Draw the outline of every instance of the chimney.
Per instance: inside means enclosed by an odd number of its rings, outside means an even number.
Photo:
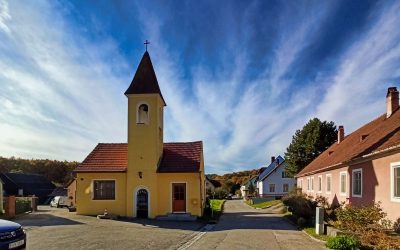
[[[338,136],[337,143],[340,144],[344,139],[344,128],[343,126],[339,126],[338,131]]]
[[[398,108],[399,110],[399,93],[396,87],[389,87],[387,92],[386,101],[387,111],[386,118],[389,118]]]
[[[271,156],[271,162],[272,164],[275,160],[275,156]]]

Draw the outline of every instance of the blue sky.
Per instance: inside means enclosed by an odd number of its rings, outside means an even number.
[[[388,86],[400,86],[400,1],[129,1],[18,1],[0,0],[0,155],[23,157],[82,161],[98,142],[126,142],[127,122],[127,99],[123,94],[131,81],[144,50],[143,42],[147,39],[151,42],[149,50],[162,92],[168,105],[165,111],[165,141],[183,141],[204,140],[206,173],[221,173],[256,168],[269,161],[270,156],[284,153],[296,129],[300,128],[311,118],[316,117],[344,125],[346,134],[385,112],[385,95]]]

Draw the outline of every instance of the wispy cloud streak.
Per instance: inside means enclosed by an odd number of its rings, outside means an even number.
[[[349,132],[384,112],[384,90],[400,77],[400,31],[399,2],[382,2],[369,13],[363,32],[351,38],[343,37],[343,50],[336,52],[333,57],[312,65],[331,65],[312,70],[316,75],[297,75],[299,65],[307,70],[305,56],[312,52],[321,30],[325,30],[340,3],[334,1],[307,5],[288,2],[266,7],[262,1],[254,1],[239,8],[232,3],[213,8],[215,12],[201,13],[194,11],[193,2],[177,6],[173,16],[169,15],[170,6],[161,5],[152,6],[139,2],[132,7],[139,21],[135,30],[142,38],[151,40],[150,52],[159,82],[167,104],[165,116],[165,137],[167,141],[204,140],[206,171],[219,173],[259,167],[272,155],[283,154],[294,132],[315,116],[344,125]],[[95,39],[81,30],[59,10],[59,6],[43,3],[32,5],[23,5],[13,1],[9,3],[0,0],[0,47],[0,134],[0,152],[4,155],[11,155],[81,160],[97,142],[126,141],[126,100],[122,94],[130,81],[135,69],[127,63],[128,59],[120,43],[111,35]],[[207,41],[212,45],[219,38],[220,44],[215,51],[180,51],[182,47],[207,47],[194,41]],[[180,28],[184,30],[185,44],[177,45],[171,35],[182,36]],[[101,21],[95,21],[96,30],[101,30]],[[263,14],[269,7],[277,9],[268,12],[270,17]],[[179,28],[168,26],[172,23],[178,24]],[[76,11],[72,5],[70,12]],[[215,13],[224,10],[220,15]]]

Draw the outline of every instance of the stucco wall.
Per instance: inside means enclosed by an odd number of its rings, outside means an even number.
[[[345,168],[341,168],[316,174],[298,178],[297,181],[297,185],[300,189],[300,183],[302,179],[302,191],[308,195],[314,197],[318,196],[322,196],[327,197],[329,202],[332,203],[339,204],[343,202],[348,202],[349,194],[349,176],[347,171],[347,167],[343,167]],[[340,193],[340,172],[345,172],[347,173],[346,186],[346,192],[343,194]],[[314,189],[307,190],[307,178],[314,178]],[[326,180],[328,175],[331,175],[331,190],[329,193],[327,190]],[[322,175],[322,190],[318,192],[318,177]]]
[[[119,215],[126,215],[126,180],[125,173],[77,173],[77,183],[76,202],[77,214],[94,215],[103,214],[104,209],[107,209],[108,213]],[[115,180],[115,200],[93,200],[93,180]]]
[[[72,181],[68,187],[68,197],[70,206],[75,206],[76,204],[76,180]]]
[[[157,211],[158,215],[165,215],[172,212],[172,183],[186,183],[186,212],[193,214],[191,215],[202,216],[202,203],[200,185],[201,180],[199,173],[174,173],[168,174],[164,173],[158,175],[158,209]]]
[[[391,177],[390,173],[391,169],[391,163],[400,162],[400,153],[390,155],[386,156],[345,167],[313,175],[301,177],[297,179],[298,188],[302,179],[302,191],[314,197],[318,195],[327,197],[330,203],[339,203],[344,202],[356,205],[369,204],[380,201],[383,208],[390,220],[394,220],[400,217],[400,201],[393,201],[391,195]],[[354,197],[352,194],[352,174],[353,170],[362,168],[362,197]],[[347,185],[346,194],[344,195],[340,193],[340,172],[344,172],[343,171],[347,173]],[[332,190],[330,194],[326,190],[326,175],[332,174]],[[314,176],[314,190],[307,191],[307,178],[310,178]],[[322,192],[317,192],[318,176],[322,176]]]

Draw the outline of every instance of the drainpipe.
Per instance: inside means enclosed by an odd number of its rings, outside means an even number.
[[[199,171],[199,175],[200,189],[200,201],[201,215],[203,215],[203,201],[202,192],[203,194],[202,186],[201,171]]]

